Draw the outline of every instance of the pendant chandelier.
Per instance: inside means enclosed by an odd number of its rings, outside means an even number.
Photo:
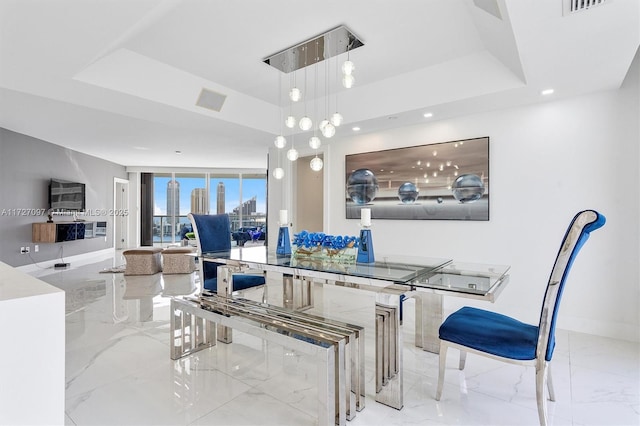
[[[309,139],[309,148],[316,150],[316,154],[310,163],[311,170],[318,171],[323,168],[323,161],[318,155],[317,151],[322,143],[316,132],[318,131],[325,138],[332,138],[336,133],[336,128],[342,124],[343,117],[338,110],[337,91],[334,96],[335,102],[335,112],[330,113],[330,58],[337,57],[334,61],[336,82],[340,81],[338,77],[338,56],[347,52],[347,58],[341,66],[342,76],[341,81],[343,86],[348,89],[352,87],[355,81],[354,75],[355,65],[350,59],[350,51],[364,45],[346,26],[340,26],[322,34],[285,49],[264,59],[263,62],[279,70],[284,74],[289,74],[289,107],[286,119],[283,112],[281,79],[279,77],[280,123],[281,133],[275,138],[274,143],[278,150],[285,149],[287,141],[282,131],[282,123],[288,128],[291,135],[292,145],[286,154],[289,161],[296,161],[299,154],[294,146],[293,137],[297,125],[302,132],[313,130],[313,135]],[[325,60],[324,85],[325,106],[318,111],[316,107],[320,98],[318,89],[319,71],[319,64]],[[308,87],[308,73],[310,65],[314,65],[314,92],[312,97]],[[302,91],[298,84],[297,70],[304,70],[304,81]],[[298,114],[299,120],[294,111],[294,104],[303,103],[303,111]],[[285,174],[279,166],[273,173],[276,178],[281,179]],[[313,102],[313,115],[309,117],[307,109],[309,102]],[[324,113],[324,118],[320,119],[318,113]]]

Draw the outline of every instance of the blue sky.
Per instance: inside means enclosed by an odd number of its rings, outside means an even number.
[[[241,204],[239,197],[239,185],[240,183],[238,178],[220,178],[212,177],[210,184],[210,213],[216,213],[216,196],[217,186],[219,182],[225,183],[225,212],[229,213]],[[249,179],[245,178],[243,181],[243,202],[257,196],[257,213],[266,213],[266,178],[258,179]],[[191,191],[195,188],[205,188],[205,177],[179,177],[175,179],[180,183],[180,215],[185,215],[190,212],[191,202]],[[167,211],[167,184],[171,178],[169,177],[154,177],[154,215],[165,215]]]

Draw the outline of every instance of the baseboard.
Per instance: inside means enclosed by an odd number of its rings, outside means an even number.
[[[72,256],[65,256],[64,263],[69,263],[69,267],[73,268],[91,263],[106,257],[113,256],[115,252],[115,248],[108,248],[106,249],[84,253]],[[50,272],[56,270],[55,265],[61,263],[59,259],[53,259],[51,260],[41,261],[31,264],[15,267],[15,269],[23,272],[32,275],[45,271]]]
[[[570,331],[629,341],[636,342],[640,342],[640,335],[637,324],[624,323],[574,317],[561,317],[558,322],[558,328]]]

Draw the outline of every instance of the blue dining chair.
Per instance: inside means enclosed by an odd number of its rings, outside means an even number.
[[[550,400],[555,401],[550,365],[555,345],[555,329],[560,301],[567,276],[577,254],[589,237],[590,233],[605,224],[605,217],[594,210],[584,210],[575,215],[566,232],[549,279],[543,301],[540,319],[537,326],[524,323],[502,314],[471,307],[464,307],[448,316],[438,330],[441,341],[439,359],[439,374],[436,395],[436,400],[440,400],[442,394],[446,362],[447,348],[452,347],[460,350],[459,370],[464,369],[467,352],[514,364],[535,366],[536,376],[536,394],[540,425],[547,425],[547,405],[544,391],[547,386]]]
[[[231,250],[231,237],[230,222],[228,214],[209,215],[195,214],[189,213],[188,217],[192,224],[195,235],[198,242],[198,254],[202,260],[202,253],[210,252],[227,251]],[[240,291],[263,286],[263,301],[265,301],[267,288],[264,274],[252,274],[234,274],[232,283],[233,287],[233,291]],[[203,260],[201,269],[202,273],[201,277],[203,289],[215,293],[217,292],[217,268],[221,264],[213,262],[207,262]]]

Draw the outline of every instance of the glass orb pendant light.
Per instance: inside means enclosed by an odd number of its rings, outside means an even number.
[[[329,120],[325,119],[321,121],[319,125],[319,129],[322,131],[326,126],[328,123],[329,125]]]
[[[355,78],[353,75],[349,74],[345,74],[343,77],[342,82],[343,82],[343,86],[348,89],[352,87],[355,82]]]
[[[305,116],[300,119],[299,124],[300,129],[304,131],[311,129],[312,125],[312,120],[307,116]]]
[[[338,112],[336,112],[331,116],[330,121],[330,123],[335,126],[337,127],[340,126],[343,120],[343,116]]]
[[[294,102],[298,102],[302,97],[302,92],[296,87],[294,87],[290,90],[289,95],[290,99]]]
[[[289,128],[294,128],[296,124],[296,120],[294,116],[293,115],[289,115],[286,119],[285,121],[285,125]]]
[[[321,139],[316,136],[312,136],[309,140],[309,145],[312,149],[316,149],[320,148],[321,144]]]
[[[329,138],[333,137],[335,134],[336,130],[334,125],[330,123],[328,123],[321,129],[321,133],[322,133],[324,137]]]
[[[284,176],[284,171],[282,168],[278,167],[276,168],[275,168],[273,172],[273,176],[277,179],[282,179]]]
[[[287,151],[287,158],[291,161],[295,161],[297,160],[299,155],[297,150],[293,147]]]
[[[345,75],[351,75],[355,69],[355,66],[353,62],[349,60],[348,60],[344,62],[342,66],[342,70]]]
[[[318,171],[322,170],[323,166],[323,160],[320,158],[316,156],[310,162],[310,168],[314,171]]]
[[[281,135],[280,135],[275,138],[274,143],[277,148],[281,149],[285,147],[287,142],[285,137]]]

